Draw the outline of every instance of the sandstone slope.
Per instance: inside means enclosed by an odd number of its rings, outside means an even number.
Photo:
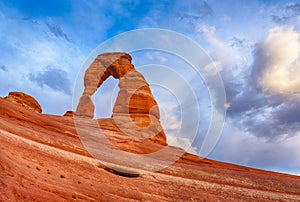
[[[71,113],[67,116],[57,116],[37,113],[26,109],[0,97],[0,201],[6,202],[11,201],[300,201],[300,177],[272,172],[264,171],[200,158],[194,155],[186,153],[172,165],[158,172],[138,175],[131,175],[113,170],[91,157],[82,144],[75,129],[73,117]],[[114,145],[123,150],[135,153],[148,153],[160,149],[164,146],[146,140],[141,145],[139,141],[134,141],[120,131],[116,130],[110,119],[103,119],[98,121],[105,134]],[[82,121],[80,127],[85,130],[93,130],[92,126]],[[173,152],[182,151],[178,148],[169,147]]]

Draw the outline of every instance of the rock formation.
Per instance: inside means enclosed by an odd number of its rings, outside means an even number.
[[[75,113],[76,115],[90,118],[94,118],[94,106],[91,97],[101,85],[109,76],[113,76],[114,78],[119,80],[119,87],[120,89],[113,110],[112,118],[118,128],[126,135],[130,136],[134,139],[145,139],[149,138],[158,143],[166,145],[166,137],[159,121],[160,115],[158,106],[152,94],[149,86],[142,74],[136,71],[131,61],[132,59],[130,55],[125,53],[116,52],[114,53],[106,53],[98,55],[86,71],[84,79],[84,86],[85,88]]]
[[[206,159],[191,154],[185,153],[175,162],[167,168],[151,173],[139,175],[129,175],[111,170],[102,163],[92,157],[83,146],[74,126],[74,116],[56,116],[37,113],[28,110],[0,97],[0,201],[51,201],[55,202],[66,201],[118,201],[122,202],[131,201],[151,201],[155,202],[168,201],[249,201],[300,201],[300,177],[255,169]],[[164,147],[168,147],[175,152],[182,149],[176,147],[166,146],[145,140],[144,144],[137,144],[129,137],[125,136],[112,125],[111,119],[104,119],[99,121],[106,136],[120,148],[125,151],[141,153]],[[81,128],[87,131],[91,130],[91,126],[82,119]]]
[[[29,110],[34,111],[40,113],[42,112],[42,109],[39,103],[33,97],[21,92],[10,92],[9,94],[5,99],[11,102],[21,106]]]
[[[74,115],[73,111],[65,111],[67,112],[63,115],[66,116],[73,116]]]

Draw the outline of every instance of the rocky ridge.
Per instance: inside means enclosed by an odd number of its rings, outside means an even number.
[[[152,173],[137,175],[127,175],[121,172],[116,172],[92,157],[83,146],[77,134],[74,124],[73,116],[58,116],[36,113],[2,98],[0,98],[0,201],[300,201],[300,177],[249,168],[202,158],[191,154],[185,153],[174,163],[162,170]],[[119,148],[127,152],[146,153],[162,148],[162,144],[156,144],[151,141],[140,143],[131,139],[115,129],[110,119],[97,120],[103,127],[103,133]],[[81,127],[85,130],[91,130],[91,126],[82,122]],[[175,152],[182,149],[168,146]]]

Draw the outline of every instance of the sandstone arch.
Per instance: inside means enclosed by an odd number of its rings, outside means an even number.
[[[116,127],[134,139],[142,139],[144,138],[151,139],[160,144],[166,145],[166,138],[162,127],[159,120],[160,116],[158,106],[151,92],[149,85],[141,73],[136,70],[131,62],[132,58],[129,54],[120,52],[113,52],[111,53],[104,53],[97,56],[96,58],[86,71],[84,78],[84,92],[80,99],[75,115],[90,118],[94,118],[94,106],[91,97],[106,79],[111,76],[119,80],[119,87],[120,89],[113,110],[111,119],[116,123]]]

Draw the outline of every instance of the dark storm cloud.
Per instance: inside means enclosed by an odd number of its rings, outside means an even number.
[[[70,42],[70,40],[66,33],[64,32],[62,28],[57,25],[53,24],[49,23],[51,22],[46,22],[46,24],[48,28],[51,32],[55,36],[59,38],[65,39],[66,41]]]
[[[274,141],[281,139],[282,135],[288,136],[292,136],[296,134],[296,132],[300,130],[300,103],[298,99],[274,95],[265,94],[257,84],[260,79],[260,75],[262,71],[263,64],[266,62],[263,56],[263,52],[261,51],[260,44],[257,44],[255,51],[253,52],[254,62],[251,71],[245,77],[245,82],[241,83],[229,82],[225,82],[225,88],[227,95],[227,100],[231,105],[227,112],[228,118],[243,130],[251,133],[258,137],[264,137],[269,139],[269,141]]]
[[[293,136],[297,133],[296,132],[300,130],[300,119],[299,121],[300,113],[300,109],[299,111],[300,104],[293,101],[282,103],[274,107],[266,105],[266,106],[256,109],[249,110],[244,113],[246,114],[242,116],[241,123],[245,129],[260,137],[267,137],[271,141],[281,140],[283,136],[285,138]]]
[[[272,21],[278,24],[285,24],[290,20],[300,15],[300,3],[287,3],[287,4],[280,7],[276,13],[277,14],[272,15]]]
[[[250,132],[255,135],[259,137],[266,137],[272,140],[278,139],[282,135],[286,134],[292,137],[296,132],[300,130],[300,105],[299,101],[291,100],[287,101],[275,96],[268,96],[261,92],[256,88],[249,85],[245,88],[239,89],[229,85],[226,85],[226,92],[233,92],[227,97],[228,101],[231,105],[227,112],[227,116],[242,129]]]
[[[238,118],[242,115],[248,114],[246,113],[248,112],[253,112],[253,110],[258,110],[267,106],[271,105],[271,103],[267,102],[266,103],[267,98],[264,94],[259,91],[253,84],[254,81],[252,79],[248,79],[246,83],[244,85],[240,84],[232,83],[225,83],[225,88],[227,99],[231,106],[228,110],[227,113],[230,117],[234,118]]]
[[[39,86],[43,86],[45,85],[55,90],[60,91],[61,91],[67,94],[71,94],[70,85],[70,81],[67,76],[67,72],[64,71],[59,69],[55,68],[49,66],[44,72],[39,73],[36,75],[30,74],[29,77],[30,80],[37,83]]]
[[[294,124],[298,125],[298,128],[300,128],[300,102],[298,101],[290,101],[286,103],[279,107],[276,114],[274,114],[274,119],[278,120],[278,122],[286,124],[290,124],[294,125]]]
[[[0,65],[0,70],[7,72],[8,70],[6,66],[4,65]]]

